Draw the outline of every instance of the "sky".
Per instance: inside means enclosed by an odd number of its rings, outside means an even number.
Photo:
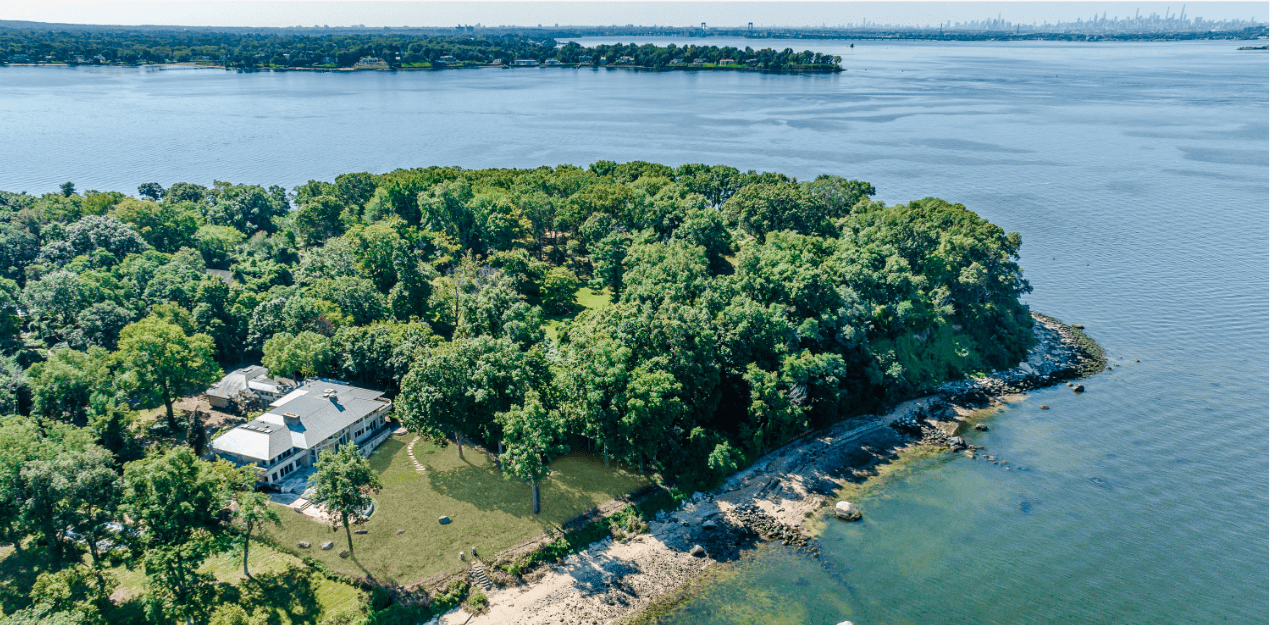
[[[347,1],[265,2],[189,1],[181,2],[111,2],[99,0],[45,1],[0,0],[0,19],[89,24],[286,27],[291,26],[445,26],[482,24],[487,26],[620,25],[624,24],[686,26],[706,23],[712,26],[743,26],[750,21],[759,27],[859,24],[862,19],[878,24],[927,25],[998,17],[1017,23],[1068,21],[1106,12],[1108,17],[1170,12],[1176,14],[1185,6],[1187,18],[1270,20],[1270,3],[1205,1],[1169,2],[1097,2],[1039,1],[1007,2],[899,1],[880,2],[828,1],[739,2],[727,0],[681,2],[623,1],[548,2],[516,1],[420,2]]]

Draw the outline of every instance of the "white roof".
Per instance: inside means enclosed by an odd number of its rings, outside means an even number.
[[[260,419],[245,424],[234,428],[212,441],[212,448],[217,451],[233,454],[247,458],[267,461],[294,447],[291,433],[283,426]]]
[[[259,460],[269,460],[290,448],[311,449],[331,436],[379,409],[392,403],[382,398],[383,392],[353,386],[333,380],[314,379],[271,403],[271,410],[250,423],[238,426],[214,440],[212,444],[213,449]]]

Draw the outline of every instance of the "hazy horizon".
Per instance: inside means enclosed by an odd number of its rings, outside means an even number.
[[[752,21],[756,27],[812,27],[857,24],[864,20],[881,25],[918,26],[999,18],[1020,24],[1068,21],[1106,14],[1107,18],[1171,14],[1208,20],[1270,20],[1270,4],[1263,2],[770,2],[480,2],[380,2],[376,1],[300,2],[98,2],[80,1],[12,5],[0,10],[0,19],[58,23],[106,25],[154,25],[224,27],[277,27],[304,26],[429,27],[479,24],[485,26],[607,26],[611,25],[690,26],[704,22],[713,27],[743,26]]]

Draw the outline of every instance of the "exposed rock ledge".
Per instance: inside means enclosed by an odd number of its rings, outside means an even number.
[[[740,550],[763,540],[778,540],[814,554],[817,548],[807,541],[804,523],[830,502],[828,498],[859,471],[886,459],[892,450],[918,441],[958,448],[950,429],[939,424],[955,419],[965,407],[988,405],[1003,397],[1079,377],[1105,367],[1101,351],[1082,332],[1034,312],[1037,343],[1021,366],[982,379],[944,384],[932,395],[900,404],[884,415],[855,418],[800,438],[767,455],[710,493],[698,493],[675,512],[665,513],[650,523],[650,531],[622,543],[607,539],[555,565],[536,583],[497,589],[489,594],[489,610],[473,617],[458,609],[440,618],[445,625],[568,624],[621,622],[687,583],[711,565],[739,557]],[[705,557],[695,557],[689,553],[697,544],[705,549]]]

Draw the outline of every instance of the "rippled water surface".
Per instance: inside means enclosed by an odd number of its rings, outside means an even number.
[[[668,623],[1133,623],[1266,623],[1268,615],[1268,267],[1267,57],[1224,42],[1153,44],[977,44],[788,42],[841,54],[850,71],[831,76],[528,69],[393,74],[233,73],[214,70],[0,68],[0,189],[46,193],[68,179],[81,188],[132,190],[141,182],[228,181],[292,185],[345,172],[436,164],[514,166],[640,159],[670,163],[717,162],[808,177],[828,172],[870,180],[887,203],[935,195],[960,202],[1024,238],[1022,265],[1035,290],[1027,299],[1035,309],[1085,325],[1119,367],[1088,380],[1080,397],[1063,388],[1039,391],[1000,415],[972,441],[1024,470],[1007,471],[958,456],[939,459],[866,502],[864,522],[827,529],[823,563],[771,549],[670,616]]]

